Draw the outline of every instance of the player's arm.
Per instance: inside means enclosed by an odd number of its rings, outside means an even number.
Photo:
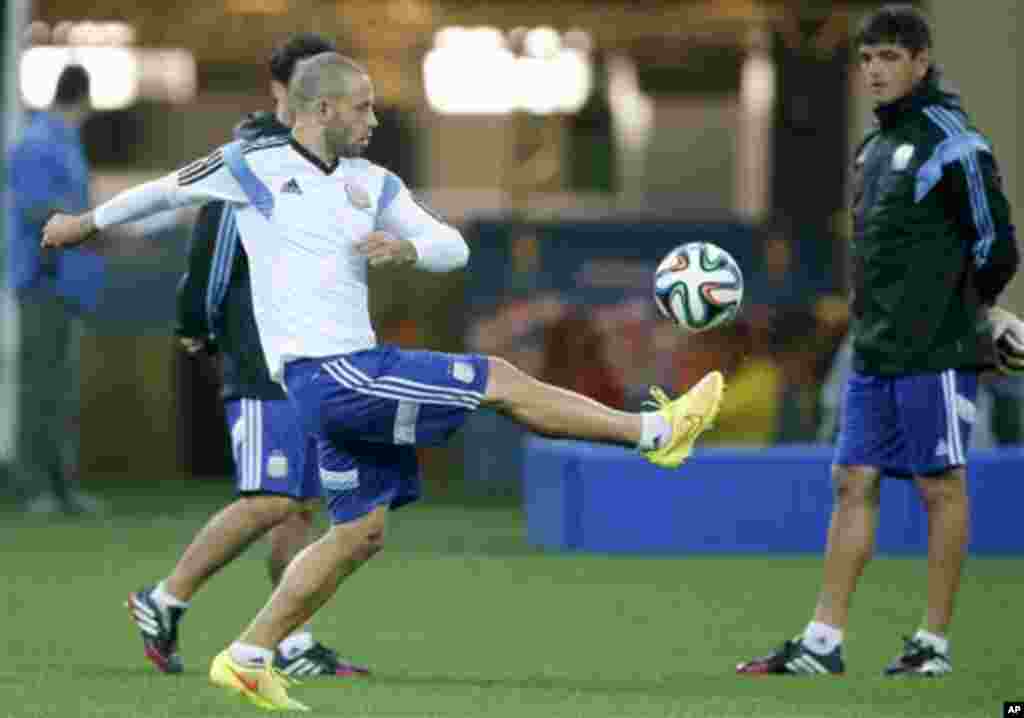
[[[1008,202],[1002,188],[1002,184],[995,158],[988,152],[974,152],[963,162],[950,163],[947,170],[951,203],[955,208],[957,221],[964,236],[968,238],[973,262],[973,280],[982,302],[991,307],[1019,268],[1020,256]]]
[[[367,257],[371,265],[390,264],[412,264],[421,269],[432,272],[448,272],[465,266],[469,256],[469,249],[460,232],[422,205],[395,175],[389,173],[384,185],[378,207],[376,230],[360,243],[359,248]]]
[[[185,349],[191,353],[206,349],[211,350],[215,348],[210,339],[213,329],[209,326],[206,299],[220,223],[226,205],[221,201],[211,201],[203,205],[195,222],[189,244],[187,268],[177,288],[177,324],[175,331]]]
[[[970,238],[975,287],[983,304],[988,307],[986,318],[990,325],[996,348],[997,363],[1002,371],[1012,373],[1024,372],[1024,323],[1012,313],[994,304],[1019,267],[1020,255],[1009,205],[1004,193],[998,166],[992,154],[987,152],[977,152],[965,162],[952,164],[948,174],[952,199],[958,211],[958,222],[966,236]]]
[[[42,245],[46,247],[61,247],[81,243],[108,227],[137,221],[158,213],[195,204],[211,199],[220,199],[238,202],[246,202],[245,194],[224,163],[221,151],[217,150],[207,157],[192,163],[178,171],[122,192],[93,210],[79,215],[57,214],[44,227]]]

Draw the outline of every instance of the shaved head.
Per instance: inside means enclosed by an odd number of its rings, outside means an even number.
[[[319,99],[348,97],[357,86],[360,80],[368,77],[366,70],[352,59],[335,52],[324,52],[301,61],[296,66],[289,87],[289,102],[294,110],[298,112],[310,111]]]

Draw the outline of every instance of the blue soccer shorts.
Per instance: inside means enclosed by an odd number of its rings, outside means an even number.
[[[320,477],[332,522],[348,523],[383,505],[395,509],[419,498],[421,489],[415,446],[440,446],[456,432],[483,398],[489,376],[486,356],[403,350],[392,347],[378,347],[368,350],[319,359],[298,360],[287,363],[284,377],[289,397],[295,403],[305,430],[317,438]]]
[[[273,494],[289,496],[298,500],[316,499],[322,496],[317,461],[316,439],[303,430],[295,406],[288,400],[264,400],[243,398],[225,401],[225,409],[236,468],[236,488],[239,494]]]
[[[976,419],[977,373],[969,371],[947,370],[942,372],[886,377],[853,373],[846,384],[841,409],[841,425],[835,459],[835,464],[873,466],[890,475],[903,477],[935,475],[966,464],[966,453],[972,428]]]

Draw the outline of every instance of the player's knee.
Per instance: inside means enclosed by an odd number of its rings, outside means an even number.
[[[384,545],[385,535],[383,530],[375,530],[366,534],[361,542],[357,545],[354,558],[359,561],[364,562],[370,560],[383,549]]]
[[[944,475],[936,477],[917,478],[915,482],[921,498],[928,509],[967,501],[965,482],[959,477],[955,475]]]
[[[256,516],[261,523],[273,526],[281,524],[301,511],[303,503],[287,496],[258,494],[243,496],[248,511]]]
[[[847,466],[833,465],[832,470],[832,477],[835,495],[836,503],[841,506],[869,504],[876,507],[880,501],[880,490],[879,471],[871,467]]]

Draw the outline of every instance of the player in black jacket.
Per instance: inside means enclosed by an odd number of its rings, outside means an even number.
[[[188,270],[179,287],[177,332],[187,352],[220,352],[222,371],[222,391],[235,460],[238,498],[211,519],[194,539],[166,580],[132,593],[128,602],[141,633],[146,656],[164,673],[177,673],[184,669],[178,650],[178,627],[190,600],[210,577],[266,533],[270,541],[269,573],[275,586],[293,557],[310,542],[312,515],[321,495],[315,440],[303,433],[295,412],[280,386],[270,379],[254,320],[247,259],[235,228],[233,210],[223,202],[211,202],[201,208],[193,233]],[[270,59],[271,87],[277,114],[259,113],[249,117],[236,128],[235,135],[248,140],[289,136],[287,85],[298,61],[335,48],[327,39],[311,33],[292,36]],[[336,652],[314,640],[308,624],[282,641],[273,661],[278,669],[291,676],[364,674],[367,670],[339,658]]]
[[[977,373],[991,365],[994,346],[999,346],[998,363],[1006,372],[1019,367],[1024,322],[993,304],[1019,265],[1019,254],[991,143],[971,125],[957,95],[938,86],[938,71],[931,62],[930,27],[918,10],[906,5],[884,7],[867,19],[857,42],[864,81],[876,104],[877,125],[855,155],[853,183],[853,371],[845,389],[833,476],[836,494],[824,564],[823,585],[812,621],[803,633],[768,655],[739,665],[739,673],[827,675],[845,672],[841,649],[851,597],[873,549],[881,475],[913,478],[927,510],[929,523],[928,608],[920,629],[907,639],[900,655],[885,670],[886,675],[940,676],[952,671],[947,635],[967,544],[966,450],[976,414]]]

